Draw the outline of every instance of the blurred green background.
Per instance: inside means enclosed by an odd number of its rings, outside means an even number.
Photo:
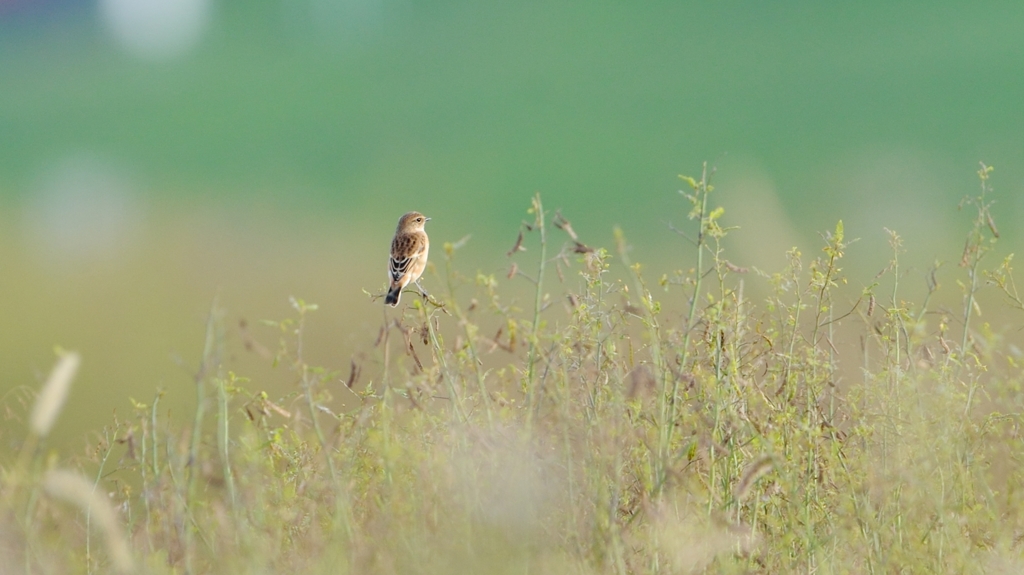
[[[380,325],[381,309],[361,292],[382,287],[388,243],[398,216],[413,208],[433,217],[428,230],[435,245],[472,235],[460,258],[463,272],[501,273],[532,193],[540,191],[548,208],[562,208],[586,243],[611,247],[612,226],[621,225],[654,276],[689,264],[689,251],[667,225],[686,221],[677,173],[698,174],[703,159],[718,167],[717,191],[733,233],[731,260],[772,271],[792,244],[816,252],[817,234],[844,218],[848,236],[857,237],[847,268],[873,275],[888,259],[884,226],[904,234],[909,260],[922,269],[935,257],[957,261],[970,217],[955,210],[960,197],[977,190],[977,161],[995,165],[996,213],[1012,251],[1024,186],[1024,4],[1018,2],[719,2],[410,2],[403,0],[0,0],[0,393],[10,405],[20,386],[35,387],[50,369],[54,344],[83,352],[83,368],[57,432],[70,445],[130,407],[128,396],[147,402],[163,386],[170,409],[189,410],[207,310],[216,296],[228,311],[230,367],[258,379],[253,387],[287,389],[293,376],[243,349],[236,322],[246,319],[254,336],[273,349],[277,336],[257,320],[288,317],[290,294],[321,304],[309,332],[310,361],[347,372],[350,356],[369,349]],[[8,418],[3,427],[4,449],[21,441],[21,422]]]

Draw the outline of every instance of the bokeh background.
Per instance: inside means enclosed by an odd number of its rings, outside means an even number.
[[[272,348],[278,336],[258,321],[292,316],[289,295],[320,304],[309,326],[310,361],[347,373],[350,357],[370,348],[381,323],[381,309],[361,292],[383,286],[386,249],[398,216],[415,208],[434,218],[428,228],[435,245],[472,236],[459,255],[463,272],[501,273],[532,194],[541,191],[547,208],[561,208],[587,243],[611,247],[613,226],[622,226],[652,276],[690,265],[691,250],[667,226],[686,222],[677,173],[697,175],[704,159],[717,167],[715,194],[726,208],[733,262],[772,271],[783,266],[785,249],[798,244],[814,254],[820,233],[842,218],[853,244],[846,266],[860,288],[888,261],[885,226],[903,234],[914,286],[935,257],[956,263],[970,219],[955,209],[960,198],[976,191],[978,160],[992,165],[1002,250],[1013,251],[1024,204],[1024,2],[899,2],[503,2],[376,0],[0,0],[0,393],[10,405],[20,386],[35,387],[50,369],[55,344],[83,352],[83,367],[57,431],[59,440],[79,447],[85,433],[130,410],[129,396],[147,402],[160,387],[171,411],[188,412],[202,350],[205,318],[215,298],[227,311],[229,367],[255,379],[254,387],[287,390],[292,376],[242,349],[236,323],[245,318],[253,335]],[[24,432],[9,412],[0,449],[16,443]]]

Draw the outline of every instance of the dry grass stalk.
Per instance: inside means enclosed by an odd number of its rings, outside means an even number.
[[[50,496],[74,505],[90,515],[104,536],[114,571],[118,573],[134,573],[134,562],[120,522],[110,501],[105,497],[97,492],[95,486],[81,474],[68,470],[56,469],[45,473],[42,484],[44,489]]]
[[[757,480],[772,470],[775,464],[775,457],[771,455],[764,455],[757,458],[746,467],[742,475],[734,488],[733,497],[734,501],[740,502],[749,494],[750,490]]]
[[[76,352],[66,352],[61,355],[40,392],[34,405],[30,418],[30,429],[37,437],[47,437],[66,399],[72,382],[80,364],[80,355]]]

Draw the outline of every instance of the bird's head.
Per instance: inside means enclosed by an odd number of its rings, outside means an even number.
[[[423,231],[426,222],[431,219],[418,212],[413,211],[405,214],[399,220],[397,228],[397,232],[412,232]]]

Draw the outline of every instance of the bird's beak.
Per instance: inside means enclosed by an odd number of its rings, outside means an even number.
[[[425,220],[426,221],[430,221],[431,219],[430,217],[426,217]]]

